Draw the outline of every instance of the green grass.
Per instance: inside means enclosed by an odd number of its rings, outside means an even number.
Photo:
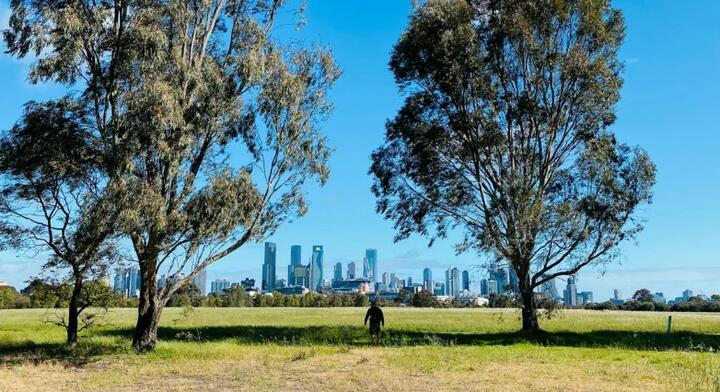
[[[673,333],[668,337],[665,332],[668,313],[565,311],[558,317],[541,322],[544,332],[537,335],[520,334],[517,310],[460,309],[385,309],[387,324],[381,347],[370,346],[363,322],[364,308],[205,308],[189,311],[170,307],[164,313],[159,331],[160,341],[154,352],[140,355],[129,349],[136,313],[134,309],[115,309],[106,318],[107,325],[88,331],[74,350],[63,346],[63,330],[42,322],[46,310],[0,310],[0,390],[145,390],[154,389],[184,390],[211,389],[246,390],[334,390],[345,389],[386,390],[598,390],[697,390],[720,391],[720,314],[673,313]]]

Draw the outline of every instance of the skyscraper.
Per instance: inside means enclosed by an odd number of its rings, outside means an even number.
[[[347,268],[347,280],[352,280],[356,278],[356,263],[354,262],[349,262]]]
[[[125,294],[125,278],[126,272],[123,267],[115,268],[115,272],[113,288],[114,291],[120,294]]]
[[[294,275],[294,271],[296,266],[302,266],[301,249],[301,245],[292,245],[291,248],[290,263],[288,267],[288,285],[294,286],[296,280]]]
[[[554,278],[541,284],[540,288],[540,292],[547,298],[553,300],[561,299],[560,298],[556,285]],[[543,278],[545,277],[543,274]]]
[[[614,289],[613,291],[614,297],[612,298],[616,301],[624,300],[623,299],[622,291],[619,289]]]
[[[192,284],[196,286],[203,295],[207,294],[207,274],[206,270],[202,270],[200,273],[195,276],[192,280]]]
[[[499,294],[499,292],[497,283],[498,282],[493,279],[489,279],[488,281],[487,279],[488,291],[488,295],[495,294]]]
[[[129,297],[137,297],[140,286],[140,272],[138,267],[128,267],[125,274],[124,293]]]
[[[423,271],[423,288],[427,291],[433,293],[433,288],[434,290],[432,279],[432,271],[430,268],[426,267]]]
[[[566,306],[573,306],[578,305],[577,296],[577,289],[574,275],[567,278],[567,283],[566,288],[564,291],[564,301]]]
[[[470,291],[470,276],[469,271],[465,270],[463,271],[462,272],[462,280],[461,284],[462,290],[469,291]]]
[[[335,281],[341,281],[343,280],[342,269],[342,263],[340,262],[335,263],[333,279]]]
[[[223,294],[226,289],[230,288],[230,282],[224,279],[217,279],[212,282],[211,283],[211,293],[218,294],[218,295]]]
[[[377,249],[366,249],[366,253],[365,257],[367,261],[364,266],[363,276],[370,279],[373,283],[378,281],[377,265],[378,261]]]
[[[460,280],[459,271],[457,267],[450,267],[446,272],[445,295],[449,296],[454,297],[458,296],[460,289]]]
[[[274,290],[275,286],[276,278],[276,244],[271,242],[266,242],[265,245],[261,287],[262,291],[270,291]]]
[[[318,291],[322,288],[323,282],[323,246],[319,245],[313,245],[310,268],[310,285],[309,289],[313,291]]]
[[[485,296],[489,295],[488,282],[488,280],[486,279],[481,279],[480,284],[480,294],[484,296]]]
[[[506,294],[507,288],[509,284],[509,278],[508,273],[506,269],[502,267],[498,267],[490,270],[490,278],[496,282],[497,288],[497,294],[501,295]]]
[[[510,290],[514,293],[519,294],[520,291],[519,286],[519,279],[516,271],[515,268],[509,265],[508,268],[509,273],[508,274],[508,278],[509,278],[508,282]]]
[[[412,277],[408,276],[403,287],[411,287],[413,286],[413,282]]]

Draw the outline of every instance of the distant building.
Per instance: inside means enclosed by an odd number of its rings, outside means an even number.
[[[322,288],[324,283],[323,274],[323,265],[324,251],[322,245],[313,245],[312,251],[312,255],[310,267],[310,285],[309,289],[312,291],[320,291]]]
[[[287,283],[291,286],[300,286],[310,288],[310,271],[309,266],[298,265],[294,267],[293,274],[294,281]]]
[[[207,270],[203,270],[197,274],[192,280],[192,284],[196,286],[199,289],[200,293],[204,295],[207,294]]]
[[[589,291],[582,291],[584,292],[577,293],[577,295],[576,299],[579,305],[580,304],[584,304],[593,303],[593,293]]]
[[[493,279],[488,279],[490,280],[487,280],[488,291],[488,295],[493,295],[493,294],[497,295],[501,293],[499,293],[497,281]]]
[[[433,292],[433,295],[436,296],[444,296],[446,295],[445,284],[444,284],[440,282],[436,282],[435,285]]]
[[[690,298],[694,296],[694,292],[692,290],[688,289],[682,292],[683,301],[684,300],[685,302],[689,301]]]
[[[276,290],[280,288],[284,288],[287,287],[287,280],[281,278],[276,280],[275,287]]]
[[[445,295],[452,297],[454,297],[458,295],[460,291],[460,278],[459,269],[456,267],[450,267],[446,272]]]
[[[277,290],[280,294],[285,295],[304,295],[310,291],[305,287],[303,286],[290,286],[288,287],[284,287]]]
[[[520,294],[519,283],[519,279],[517,273],[513,267],[512,266],[508,266],[508,286],[511,291],[516,294]]]
[[[547,281],[540,285],[540,293],[550,300],[557,300],[561,299],[556,286],[555,280],[554,278]]]
[[[276,275],[276,244],[271,242],[265,242],[264,255],[264,261],[263,265],[262,274],[261,289],[264,291],[273,291],[275,287]]]
[[[412,277],[408,276],[404,283],[403,287],[411,287],[413,286],[413,282]]]
[[[342,281],[343,279],[342,268],[342,264],[341,262],[337,262],[334,267],[333,281]]]
[[[125,294],[125,279],[126,273],[124,267],[119,267],[115,269],[115,272],[113,290],[120,294]]]
[[[613,292],[613,298],[609,301],[616,305],[621,305],[625,303],[622,292],[620,289],[614,289]]]
[[[211,283],[211,293],[220,295],[224,293],[225,291],[231,287],[231,285],[229,281],[224,279],[217,279],[212,282]]]
[[[254,289],[255,287],[256,282],[255,279],[247,278],[244,279],[244,280],[240,282],[240,286],[244,289],[246,290],[250,289]]]
[[[483,278],[483,279],[480,280],[480,294],[484,296],[488,296],[489,295],[488,280]]]
[[[294,271],[295,267],[302,265],[301,250],[301,245],[292,245],[291,248],[290,263],[288,266],[288,285],[292,286],[295,281]]]
[[[432,271],[430,268],[426,267],[423,271],[423,286],[425,290],[432,293],[434,288],[433,284],[432,275]]]
[[[465,270],[463,270],[461,276],[461,290],[470,291],[470,276],[469,271]]]
[[[577,296],[577,289],[574,276],[567,277],[567,283],[566,288],[563,295],[565,304],[567,306],[574,306],[578,305]]]
[[[351,262],[348,263],[347,270],[347,280],[352,280],[356,278],[356,263],[351,261]]]
[[[339,280],[332,283],[331,291],[338,293],[352,293],[367,294],[372,292],[372,283],[369,279],[363,278],[351,280]]]
[[[656,303],[661,303],[665,304],[667,301],[664,296],[664,293],[660,292],[657,292],[653,294],[653,301]]]
[[[376,282],[378,281],[378,255],[376,249],[366,249],[364,268],[363,275],[365,278],[369,278],[371,281]]]
[[[497,267],[490,270],[490,279],[496,282],[497,289],[497,294],[501,295],[506,294],[507,290],[509,286],[509,277],[508,272],[505,268],[501,267]]]

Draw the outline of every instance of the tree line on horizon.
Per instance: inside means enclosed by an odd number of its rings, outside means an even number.
[[[58,99],[26,102],[22,116],[0,139],[0,246],[50,255],[43,269],[47,276],[66,275],[69,292],[66,342],[76,344],[82,313],[90,307],[82,289],[121,260],[137,262],[141,279],[137,321],[132,346],[139,351],[154,350],[161,310],[205,268],[248,244],[264,240],[283,224],[307,212],[305,185],[312,180],[324,185],[329,175],[328,159],[331,149],[319,128],[333,108],[326,94],[340,74],[329,48],[286,43],[272,32],[287,5],[283,0],[146,1],[142,0],[12,0],[9,28],[3,32],[6,52],[17,58],[34,57],[28,76],[32,83],[55,83],[66,87],[66,94]],[[617,54],[624,37],[624,17],[608,0],[429,0],[415,5],[407,27],[392,50],[389,65],[405,101],[395,118],[388,121],[384,143],[372,153],[370,170],[379,213],[396,225],[396,242],[418,233],[431,243],[457,230],[464,234],[457,252],[472,252],[512,266],[519,279],[523,331],[540,330],[534,290],[549,280],[614,261],[621,243],[634,239],[643,228],[635,209],[651,200],[656,168],[644,150],[618,142],[611,128],[622,82],[622,64]],[[168,277],[161,288],[155,283],[162,272]]]

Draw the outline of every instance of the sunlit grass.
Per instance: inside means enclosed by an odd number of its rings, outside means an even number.
[[[186,309],[168,308],[163,315],[158,346],[153,353],[138,355],[130,349],[130,339],[136,316],[135,309],[113,309],[106,318],[106,325],[85,333],[78,348],[69,351],[63,344],[63,329],[44,323],[45,310],[0,311],[0,390],[75,390],[79,389],[118,390],[168,389],[173,390],[221,389],[238,390],[336,390],[340,389],[401,390],[655,390],[719,390],[720,364],[716,350],[720,347],[720,314],[673,313],[673,334],[665,336],[668,313],[568,311],[541,323],[545,333],[536,336],[518,333],[519,315],[515,310],[469,309],[413,309],[385,308],[387,330],[381,347],[370,346],[362,322],[365,308],[214,308]]]

